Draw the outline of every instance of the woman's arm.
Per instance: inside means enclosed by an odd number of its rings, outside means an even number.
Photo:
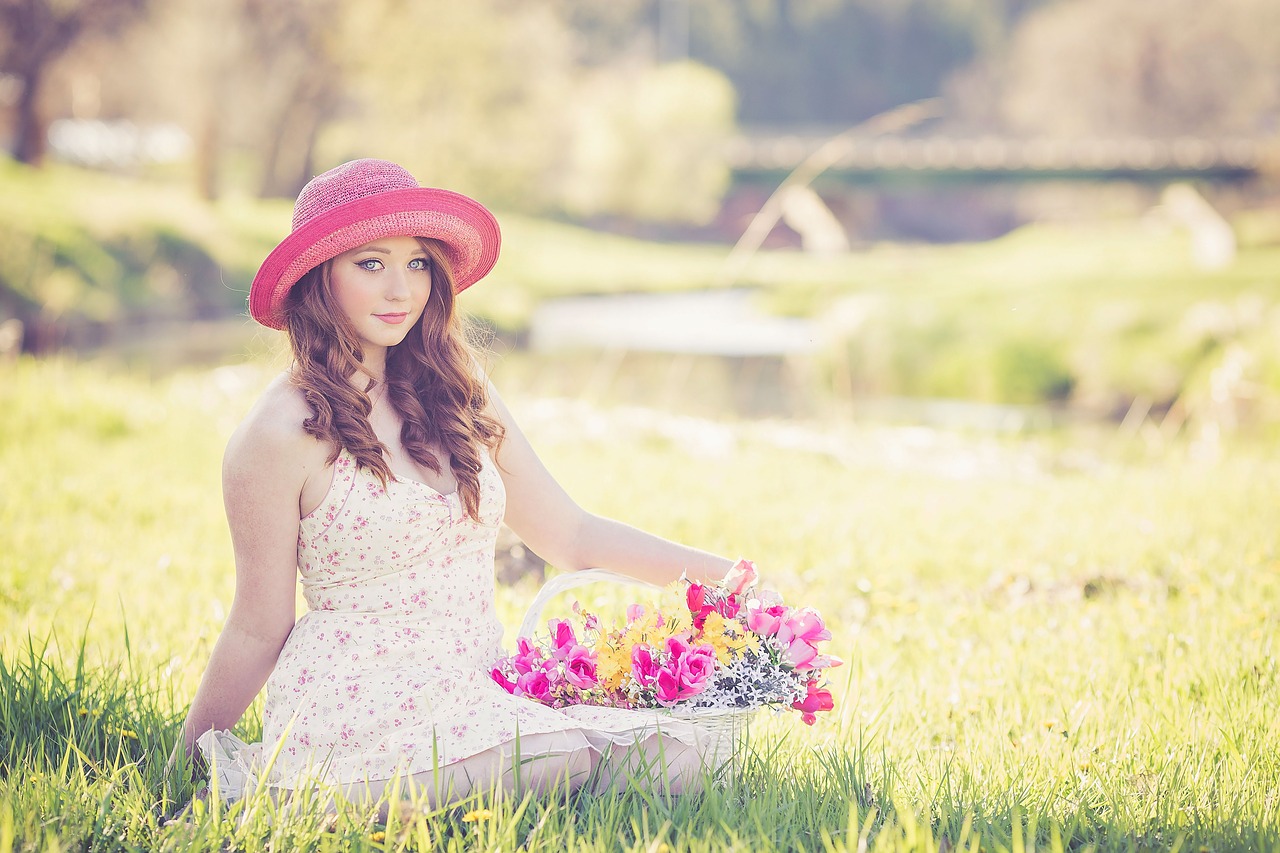
[[[623,523],[586,512],[568,495],[542,463],[491,384],[488,390],[494,414],[507,430],[497,458],[507,492],[506,524],[534,551],[558,568],[574,571],[589,568],[603,568],[663,586],[685,573],[694,580],[717,581],[724,577],[734,561],[658,537]]]
[[[236,723],[266,681],[295,621],[295,590],[300,494],[316,458],[315,441],[301,432],[300,423],[287,417],[292,406],[268,399],[277,395],[270,392],[229,441],[223,464],[224,502],[233,545],[236,569],[236,589],[227,621],[216,643],[184,724],[184,741],[188,755],[195,755],[194,740],[210,729],[228,729]]]

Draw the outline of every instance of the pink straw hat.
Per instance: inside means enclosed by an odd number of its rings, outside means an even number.
[[[386,160],[364,159],[347,162],[312,179],[302,190],[295,204],[291,233],[267,256],[254,279],[248,298],[251,317],[269,328],[280,329],[286,327],[285,302],[291,287],[311,269],[345,252],[384,237],[404,235],[432,238],[441,241],[452,265],[456,292],[461,292],[487,274],[497,261],[501,240],[497,219],[483,206],[469,197],[447,190],[421,187],[407,170]]]

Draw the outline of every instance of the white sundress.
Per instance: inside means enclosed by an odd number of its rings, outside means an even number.
[[[658,732],[701,751],[708,744],[708,733],[694,724],[650,711],[589,707],[558,710],[509,694],[488,675],[501,653],[502,626],[494,614],[494,546],[505,507],[505,488],[488,454],[481,452],[479,521],[466,517],[459,494],[444,495],[418,481],[402,478],[383,484],[343,448],[335,461],[331,486],[321,505],[301,520],[297,562],[308,610],[296,623],[267,682],[262,742],[248,745],[226,732],[208,732],[197,740],[206,760],[217,769],[221,797],[233,799],[260,782],[279,788],[382,781],[451,764],[528,735],[582,731],[597,751],[604,744],[629,745]],[[583,737],[566,738],[566,749],[581,748]]]

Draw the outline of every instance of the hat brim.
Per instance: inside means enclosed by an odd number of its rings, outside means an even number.
[[[440,240],[451,263],[457,294],[485,276],[496,263],[502,239],[497,220],[483,205],[460,193],[434,188],[408,188],[387,191],[338,205],[295,229],[266,257],[252,283],[248,301],[251,316],[261,324],[278,330],[286,326],[285,301],[292,286],[315,266],[376,239],[392,236],[415,236]]]

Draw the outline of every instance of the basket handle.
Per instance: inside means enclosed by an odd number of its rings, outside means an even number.
[[[517,637],[531,637],[538,626],[544,606],[553,597],[572,588],[598,582],[612,582],[645,587],[658,588],[655,584],[628,576],[597,568],[567,573],[556,577],[544,583],[529,606],[520,627]]]

